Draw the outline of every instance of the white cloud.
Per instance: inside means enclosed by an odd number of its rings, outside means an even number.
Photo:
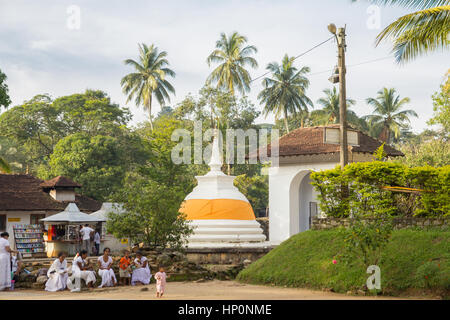
[[[379,30],[367,29],[367,3],[343,3],[335,1],[262,1],[258,0],[238,1],[175,0],[162,2],[138,0],[132,2],[114,1],[62,0],[57,2],[45,0],[37,2],[24,1],[2,2],[0,13],[0,67],[7,75],[12,100],[15,105],[36,94],[46,92],[56,96],[82,91],[88,88],[97,88],[107,91],[114,101],[124,105],[125,100],[120,87],[120,78],[130,70],[122,61],[127,58],[137,58],[137,42],[155,43],[159,48],[168,52],[171,66],[178,74],[172,81],[178,93],[172,103],[180,102],[189,92],[196,94],[203,84],[210,70],[206,63],[206,57],[213,48],[220,32],[230,32],[236,30],[248,37],[251,44],[257,45],[259,68],[250,72],[255,77],[264,73],[267,63],[280,60],[285,53],[292,55],[300,54],[330,36],[326,27],[331,21],[339,26],[347,24],[348,41],[347,60],[349,65],[389,55],[389,45],[374,48],[374,39]],[[438,89],[442,76],[448,67],[448,54],[435,54],[400,67],[389,59],[348,69],[348,96],[357,100],[356,112],[361,115],[371,113],[364,100],[369,96],[375,96],[377,91],[384,86],[395,87],[401,96],[410,96],[411,106],[420,116],[412,122],[417,132],[425,127],[425,122],[432,112],[430,95]],[[329,42],[297,60],[298,66],[309,65],[313,74],[333,67],[336,62],[336,43]],[[321,96],[323,89],[331,86],[328,72],[310,76],[311,84],[308,94],[314,102]],[[74,4],[80,6],[80,30],[67,29],[67,7]],[[381,28],[405,12],[397,8],[381,7]],[[261,87],[259,79],[252,87],[251,97],[257,106],[256,96]],[[145,113],[131,105],[136,121],[144,120]],[[259,121],[272,121],[274,117],[268,117]],[[155,114],[160,107],[154,106]]]

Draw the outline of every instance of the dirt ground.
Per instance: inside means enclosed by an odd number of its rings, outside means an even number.
[[[168,282],[166,286],[166,295],[161,299],[186,300],[228,300],[232,299],[239,300],[275,300],[279,299],[288,300],[328,300],[332,299],[336,300],[373,299],[400,299],[402,298],[354,296],[304,289],[274,287],[242,284],[232,281],[221,281],[215,280],[201,283],[187,282]],[[102,300],[109,299],[118,300],[137,299],[141,300],[156,299],[155,294],[155,284],[151,284],[147,286],[104,288],[76,293],[72,293],[68,291],[58,292],[47,292],[43,290],[19,289],[12,291],[8,291],[0,292],[0,300],[11,300],[15,299],[22,300],[36,299],[49,300],[71,300],[86,299],[93,300],[97,299]]]

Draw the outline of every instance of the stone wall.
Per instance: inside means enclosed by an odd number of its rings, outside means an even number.
[[[394,224],[396,229],[401,229],[411,227],[418,227],[422,228],[433,227],[440,227],[442,228],[450,226],[450,217],[434,218],[405,217],[401,218],[394,218]],[[316,230],[324,230],[334,228],[341,226],[349,226],[350,219],[346,218],[338,218],[329,217],[325,218],[313,218],[311,224],[311,229]]]
[[[189,262],[202,265],[205,264],[230,265],[234,264],[238,264],[246,262],[253,262],[257,260],[269,252],[273,247],[264,247],[262,248],[194,248],[188,248],[185,253]]]
[[[259,222],[261,226],[262,230],[263,228],[263,233],[266,237],[266,241],[269,241],[269,218],[267,217],[259,217],[261,218],[256,218],[257,222]]]

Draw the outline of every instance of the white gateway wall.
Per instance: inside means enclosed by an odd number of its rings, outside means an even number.
[[[304,178],[308,179],[308,174],[312,171],[317,171],[331,169],[335,167],[337,163],[333,162],[312,163],[300,164],[282,164],[278,167],[271,167],[269,170],[269,239],[272,244],[276,245],[287,239],[293,235],[307,229],[305,225],[308,221],[305,210],[309,210],[309,201],[317,201],[316,198],[317,193],[313,190],[306,188],[302,193],[301,184]]]

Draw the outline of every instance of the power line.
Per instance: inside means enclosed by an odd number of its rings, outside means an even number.
[[[329,40],[334,39],[334,36],[333,36],[329,38],[316,45],[304,52],[296,56],[295,56],[293,60],[295,60],[300,57],[308,53],[313,50],[329,41]],[[269,71],[251,80],[250,83],[251,83],[265,76],[271,72]]]
[[[358,66],[370,63],[377,62],[379,61],[393,58],[393,56],[386,56],[386,57],[370,60],[355,64],[351,65],[347,65],[347,68]],[[309,74],[308,76],[311,76],[325,73],[333,71],[335,69],[329,69],[327,70],[326,70],[314,73]]]

